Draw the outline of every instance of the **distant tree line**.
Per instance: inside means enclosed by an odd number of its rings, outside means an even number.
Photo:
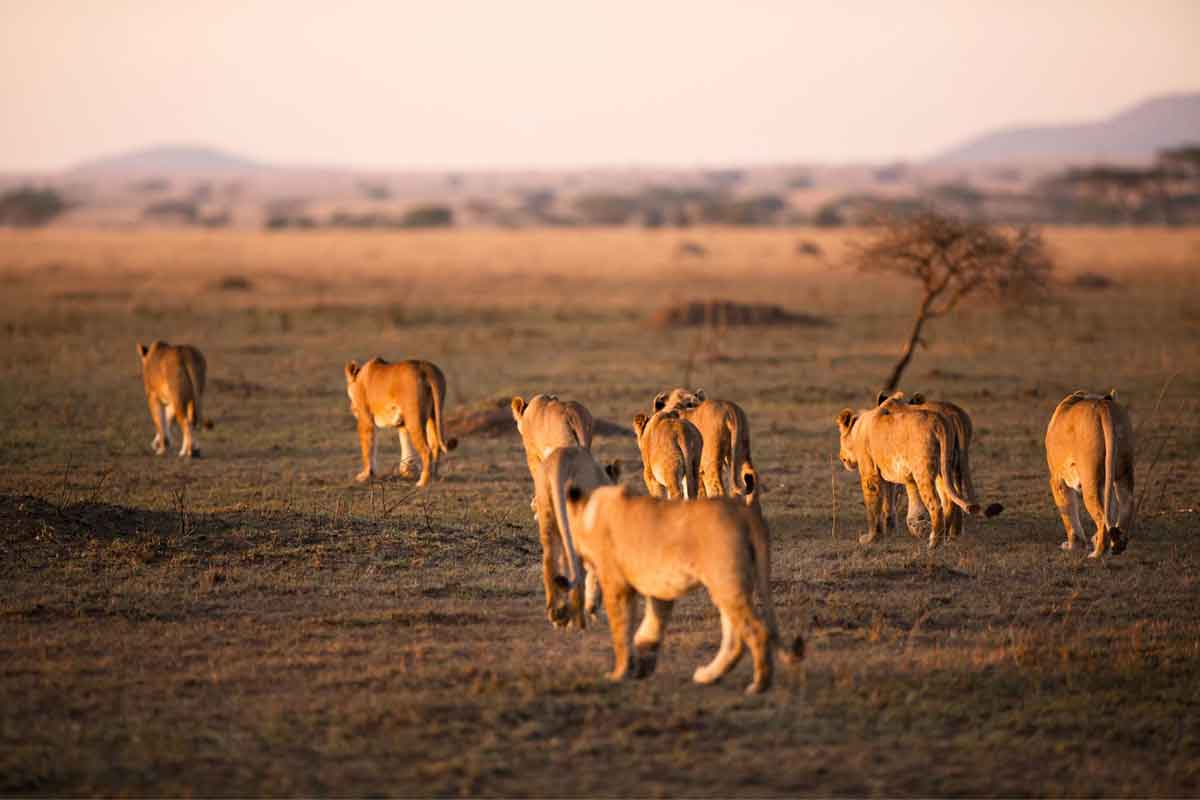
[[[335,211],[323,222],[310,215],[294,209],[278,209],[269,211],[263,227],[269,230],[310,229],[319,227],[359,229],[415,229],[448,227],[454,225],[454,213],[451,207],[435,204],[417,205],[399,215],[376,211],[358,213],[343,211]]]
[[[0,225],[16,227],[37,227],[47,224],[68,209],[68,203],[57,191],[47,188],[43,189],[27,186],[17,188],[0,194]]]
[[[781,223],[789,205],[783,197],[769,193],[738,195],[724,189],[712,189],[658,186],[633,193],[584,193],[574,199],[573,206],[577,222],[586,225],[616,225],[639,224],[645,227],[685,227],[698,224],[733,225],[776,225]],[[720,179],[727,183],[731,178],[720,173],[713,173],[710,183]]]
[[[1200,143],[1160,151],[1154,164],[1148,167],[1109,165],[1104,164],[1068,170],[1045,181],[1041,187],[1050,221],[1093,224],[1200,224]]]

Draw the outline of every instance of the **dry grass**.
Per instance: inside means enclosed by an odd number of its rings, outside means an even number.
[[[973,795],[1195,795],[1200,793],[1200,557],[1196,550],[1200,389],[1200,234],[1177,231],[1050,231],[1066,269],[1120,275],[1120,289],[1060,292],[1052,304],[1018,312],[976,308],[938,322],[904,387],[960,401],[977,419],[976,482],[987,501],[1004,501],[1005,513],[930,556],[907,537],[859,547],[863,514],[855,483],[833,475],[838,524],[832,531],[831,462],[838,409],[865,404],[890,365],[911,310],[908,287],[839,269],[846,233],[688,230],[382,234],[0,233],[0,586],[0,791],[6,794]],[[720,687],[696,688],[687,679],[718,643],[717,618],[702,595],[682,603],[654,678],[614,687],[601,678],[611,656],[606,629],[557,633],[543,620],[529,482],[517,436],[466,436],[430,492],[393,479],[362,488],[340,364],[375,354],[430,357],[447,371],[451,409],[508,394],[552,390],[584,400],[596,415],[624,424],[661,389],[682,380],[697,332],[646,328],[643,313],[660,304],[718,296],[827,316],[833,326],[731,330],[717,357],[699,361],[692,382],[742,403],[749,413],[775,541],[775,591],[785,629],[807,635],[810,658],[761,699],[741,696],[748,664]],[[1040,436],[1055,402],[1072,389],[1118,387],[1139,426],[1141,521],[1126,555],[1097,563],[1057,550],[1063,535],[1046,486]],[[158,337],[201,345],[210,361],[209,410],[218,427],[202,435],[205,460],[154,459],[133,342]],[[631,439],[599,438],[597,454],[637,463]],[[795,255],[799,238],[819,242],[824,259]],[[704,257],[676,255],[680,239],[703,243]],[[227,276],[246,276],[250,290],[221,291]],[[1148,419],[1167,376],[1178,372],[1152,422]]]

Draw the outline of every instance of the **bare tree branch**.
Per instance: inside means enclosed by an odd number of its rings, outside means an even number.
[[[970,296],[988,296],[1007,302],[1023,301],[1045,292],[1052,263],[1039,233],[1029,228],[1003,230],[979,221],[958,219],[927,210],[912,216],[882,218],[868,241],[852,250],[851,263],[862,271],[887,272],[920,281],[925,291],[907,343],[885,386],[890,391],[896,387],[920,340],[920,334],[925,322],[949,314]]]

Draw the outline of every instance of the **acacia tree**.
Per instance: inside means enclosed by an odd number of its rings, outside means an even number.
[[[959,219],[926,210],[910,216],[882,218],[864,243],[853,250],[852,261],[862,271],[891,273],[919,281],[923,289],[923,295],[904,350],[883,387],[888,392],[895,390],[921,339],[922,331],[927,322],[950,313],[968,296],[990,296],[1008,300],[1026,299],[1045,290],[1052,264],[1039,233],[1026,227],[1005,231],[980,221]]]

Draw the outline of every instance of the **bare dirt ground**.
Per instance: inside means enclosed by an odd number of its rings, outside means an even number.
[[[1179,231],[1049,231],[1064,281],[1047,304],[1018,309],[977,306],[935,323],[903,386],[962,403],[976,419],[973,464],[980,495],[1007,508],[932,554],[906,535],[859,546],[864,517],[858,484],[836,464],[836,412],[867,405],[895,357],[913,309],[912,287],[840,268],[848,232],[777,231],[587,231],[390,234],[84,233],[0,233],[0,794],[13,795],[1020,795],[1195,796],[1200,794],[1200,476],[1200,233]],[[809,656],[762,697],[743,697],[748,663],[716,687],[693,686],[690,672],[716,650],[720,624],[703,591],[680,604],[654,677],[611,686],[608,629],[557,632],[544,620],[530,480],[515,430],[466,435],[428,492],[396,478],[357,486],[358,454],[341,365],[375,355],[433,359],[448,374],[450,411],[485,407],[497,397],[551,391],[584,401],[597,416],[625,425],[662,389],[683,383],[740,402],[748,413],[774,539],[774,592],[785,634],[804,634]],[[1064,536],[1047,487],[1042,437],[1054,404],[1072,390],[1117,388],[1137,427],[1140,520],[1126,554],[1094,562],[1057,548]],[[209,357],[208,411],[217,427],[200,435],[205,459],[154,458],[134,344],[156,338],[199,345]],[[652,328],[644,320],[657,306],[713,298],[776,304],[831,324],[734,328]],[[597,455],[624,460],[627,483],[641,491],[632,438],[598,437]],[[1106,290],[1071,288],[1070,276],[1087,270],[1115,280]],[[399,458],[391,440],[381,448],[385,467]]]

